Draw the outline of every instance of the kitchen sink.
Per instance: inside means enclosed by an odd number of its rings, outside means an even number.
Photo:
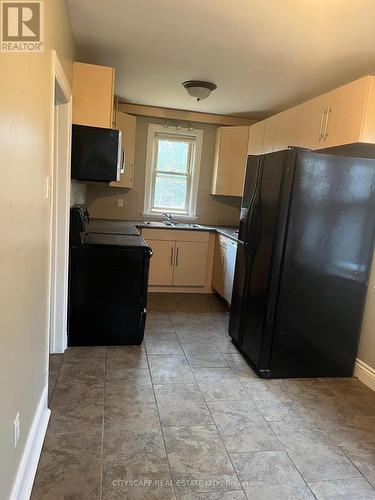
[[[149,227],[163,228],[167,227],[171,228],[184,229],[203,229],[202,225],[191,223],[184,223],[165,221],[144,221],[144,224]]]
[[[167,221],[144,221],[144,223],[146,226],[155,227],[171,227],[175,226],[175,223],[174,223]]]

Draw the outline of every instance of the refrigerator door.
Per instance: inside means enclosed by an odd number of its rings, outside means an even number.
[[[284,224],[284,220],[279,220],[281,216],[285,218],[289,201],[287,196],[282,196],[282,188],[284,177],[288,178],[291,184],[291,178],[284,175],[287,166],[294,157],[294,153],[290,151],[281,151],[263,156],[261,183],[255,203],[254,214],[248,238],[248,253],[251,260],[251,267],[247,285],[247,292],[245,306],[243,312],[243,330],[241,348],[258,370],[259,375],[267,377],[269,365],[269,352],[264,352],[264,347],[268,345],[268,350],[271,346],[266,341],[266,334],[267,320],[272,324],[273,318],[269,318],[269,308],[275,299],[275,289],[271,295],[270,293],[273,276],[277,275],[281,263],[274,258],[278,248],[282,248],[284,235],[280,231]]]
[[[232,296],[229,326],[228,333],[236,343],[240,344],[242,336],[242,322],[243,308],[246,301],[246,294],[250,263],[247,248],[249,233],[254,205],[254,199],[260,177],[260,173],[261,157],[257,156],[248,156],[240,219],[239,238],[237,248]]]
[[[244,184],[243,195],[241,206],[239,230],[238,240],[246,242],[249,224],[249,219],[251,216],[251,209],[254,203],[254,199],[260,171],[261,156],[257,156],[249,155],[247,161],[246,172]]]
[[[295,167],[293,186],[288,225],[288,234],[285,249],[275,324],[275,328],[271,359],[271,377],[298,376],[351,376],[356,356],[363,306],[366,294],[366,284],[373,252],[373,241],[375,217],[375,162],[370,160],[300,152]]]

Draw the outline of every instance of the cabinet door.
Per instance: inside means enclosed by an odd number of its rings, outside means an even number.
[[[207,271],[208,243],[182,241],[184,242],[176,242],[175,269],[174,267],[173,285],[178,286],[202,286],[206,285]]]
[[[214,256],[213,270],[212,279],[212,285],[215,290],[222,296],[224,296],[224,284],[225,276],[226,254],[226,248],[222,242],[221,242],[219,237],[216,237]]]
[[[116,187],[129,188],[133,187],[134,177],[134,166],[135,144],[136,122],[136,118],[135,116],[120,112],[116,112],[116,129],[122,130],[123,134],[123,147],[125,154],[125,164],[124,172],[121,176],[119,182],[111,182],[109,186]]]
[[[248,155],[261,155],[263,152],[263,147],[265,128],[265,120],[262,121],[250,126],[249,132],[248,145]]]
[[[263,154],[266,154],[272,152],[275,140],[276,125],[278,118],[277,120],[277,115],[275,115],[265,120],[265,128],[263,146]]]
[[[321,144],[323,148],[359,142],[361,138],[363,118],[368,92],[369,78],[365,77],[346,85],[326,94],[327,107],[326,108],[326,122],[324,128],[324,135]]]
[[[73,62],[73,77],[72,81],[73,99],[73,111],[72,120],[73,124],[83,125],[107,128],[112,128],[112,123],[114,92],[114,68],[102,66]]]
[[[172,285],[173,281],[173,273],[175,253],[175,241],[151,240],[147,240],[148,245],[152,248],[153,254],[150,262],[149,279],[149,286],[165,286]]]
[[[246,162],[248,145],[249,126],[234,126],[232,127],[220,127],[217,132],[215,160],[212,191],[212,194],[232,196],[242,196],[243,185]]]

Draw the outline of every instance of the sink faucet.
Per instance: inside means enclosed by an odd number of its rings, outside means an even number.
[[[164,213],[162,214],[166,217],[167,221],[171,223],[172,225],[173,223],[173,217],[171,213]]]

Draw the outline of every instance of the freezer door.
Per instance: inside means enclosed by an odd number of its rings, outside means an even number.
[[[285,249],[271,360],[271,376],[351,376],[355,361],[363,306],[366,294],[366,283],[373,252],[373,241],[375,217],[375,162],[371,160],[341,157],[310,153],[299,153],[295,169],[288,227],[288,235]]]
[[[247,249],[250,272],[248,277],[246,299],[243,316],[243,329],[241,342],[241,348],[260,371],[268,368],[268,365],[264,366],[260,365],[262,349],[265,339],[265,330],[270,299],[270,288],[273,269],[275,245],[282,244],[282,237],[277,237],[282,203],[287,204],[288,200],[283,200],[281,196],[281,188],[286,161],[292,153],[287,151],[283,151],[263,156],[261,179],[254,202],[254,211],[249,232]],[[268,357],[263,355],[262,360]]]
[[[235,342],[240,343],[242,336],[243,307],[246,302],[247,283],[250,269],[249,265],[248,240],[254,205],[254,199],[260,177],[261,156],[250,156],[248,157],[243,196],[240,221],[239,238],[237,250],[233,285],[230,317],[229,326],[229,334]]]
[[[251,208],[252,208],[260,170],[261,156],[257,156],[249,155],[247,161],[246,173],[244,185],[243,196],[241,206],[239,232],[239,240],[246,242],[247,236],[248,234],[249,220],[251,216]]]

